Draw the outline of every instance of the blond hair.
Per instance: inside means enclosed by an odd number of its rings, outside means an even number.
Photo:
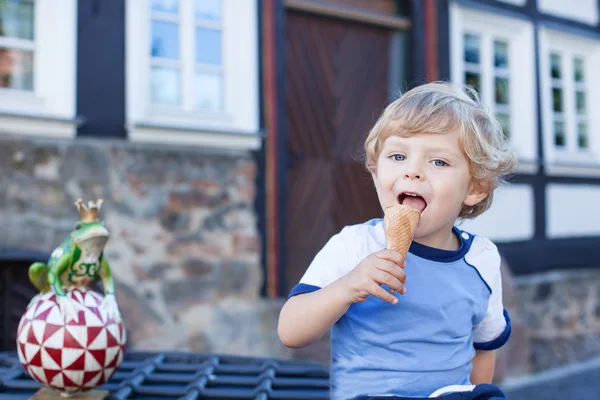
[[[375,172],[377,162],[385,140],[391,136],[408,136],[425,133],[442,133],[457,129],[459,136],[459,145],[468,162],[471,179],[488,191],[488,195],[480,202],[472,207],[464,205],[458,217],[465,219],[476,217],[488,209],[492,203],[494,189],[506,182],[506,177],[513,172],[517,164],[515,156],[507,148],[505,138],[499,123],[480,103],[476,92],[468,88],[464,90],[445,82],[433,82],[416,87],[388,105],[371,130],[364,143],[365,155],[365,165],[370,172]]]

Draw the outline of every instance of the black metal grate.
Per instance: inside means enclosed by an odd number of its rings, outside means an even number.
[[[205,399],[252,399],[256,400],[279,399],[329,399],[329,370],[320,364],[293,361],[194,353],[157,353],[128,351],[121,365],[109,382],[99,388],[111,392],[110,399],[118,400],[133,399],[180,399],[184,400]],[[34,394],[41,386],[30,378],[19,362],[16,353],[0,353],[0,400],[13,399],[25,399]]]

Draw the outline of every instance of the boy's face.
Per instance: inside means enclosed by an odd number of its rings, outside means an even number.
[[[417,227],[414,238],[420,243],[436,247],[443,246],[449,238],[454,224],[464,204],[475,205],[488,194],[472,184],[467,159],[461,151],[456,130],[440,134],[420,134],[407,137],[392,136],[385,140],[373,177],[379,200],[383,210],[387,206],[398,203],[406,204],[421,211],[421,219]]]

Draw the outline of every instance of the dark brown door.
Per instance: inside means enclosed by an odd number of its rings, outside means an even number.
[[[362,165],[363,143],[369,130],[386,104],[388,97],[389,56],[392,30],[359,23],[289,11],[286,20],[286,78],[285,85],[287,148],[288,169],[287,173],[285,277],[288,291],[297,283],[316,254],[332,235],[340,231],[343,226],[362,222],[382,214],[370,177]]]

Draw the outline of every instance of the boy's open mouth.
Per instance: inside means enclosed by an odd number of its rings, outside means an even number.
[[[421,212],[422,213],[427,206],[427,204],[423,197],[416,193],[412,192],[403,192],[398,196],[399,204],[407,205]]]

